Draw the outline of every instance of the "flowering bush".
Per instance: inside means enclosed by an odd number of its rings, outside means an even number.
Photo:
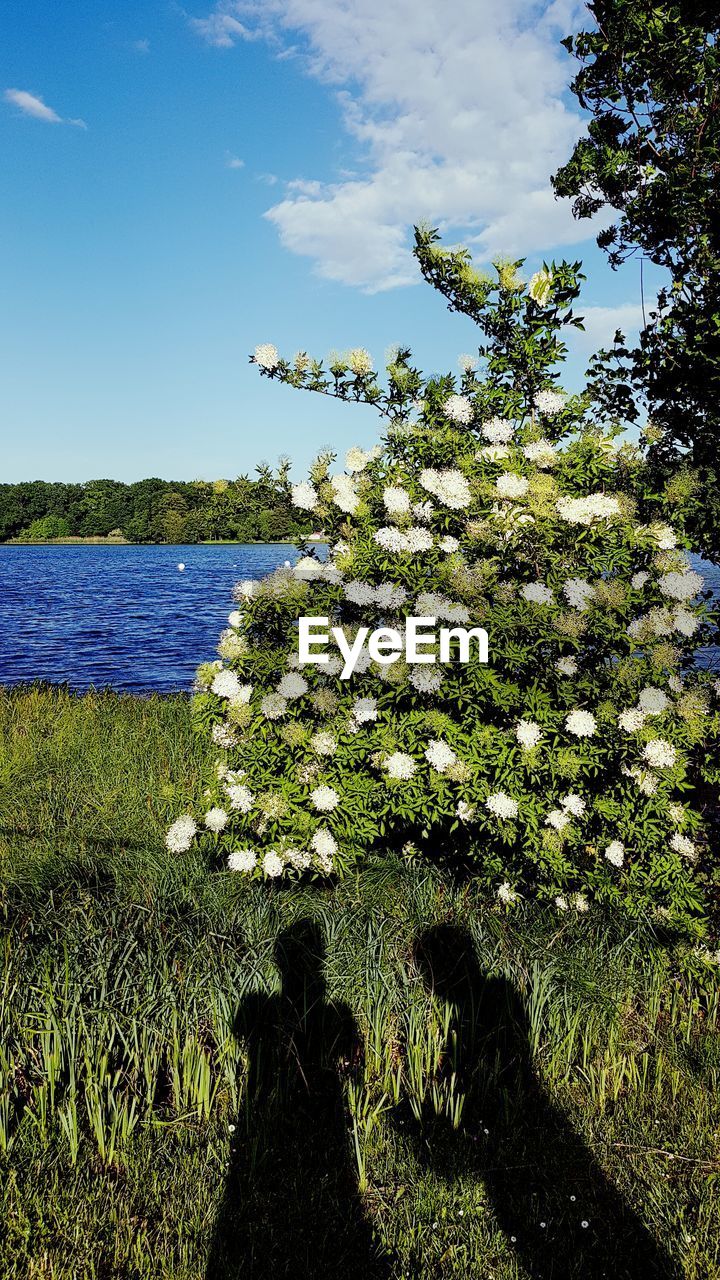
[[[577,264],[546,267],[526,285],[517,274],[521,264],[499,264],[491,278],[476,273],[465,251],[445,251],[433,231],[417,231],[416,253],[425,277],[481,329],[480,364],[463,356],[460,377],[422,378],[406,350],[392,351],[382,386],[364,349],[331,358],[328,369],[302,352],[288,362],[268,343],[253,358],[262,375],[301,388],[374,405],[388,424],[382,447],[348,450],[345,471],[333,471],[334,456],[322,454],[292,494],[297,507],[312,511],[330,543],[326,561],[308,547],[296,566],[237,587],[238,605],[220,642],[221,660],[200,667],[195,708],[198,723],[221,750],[202,815],[180,817],[168,834],[168,848],[179,853],[199,838],[225,866],[253,877],[345,874],[371,847],[396,843],[469,864],[504,905],[529,896],[554,900],[559,910],[587,910],[592,903],[622,901],[634,911],[658,910],[680,923],[701,915],[711,875],[699,795],[719,778],[710,761],[720,730],[720,683],[694,665],[693,653],[715,630],[701,576],[690,568],[683,546],[682,511],[692,497],[692,476],[680,474],[659,494],[649,493],[643,450],[593,413],[592,395],[566,396],[555,379],[581,278]],[[410,613],[487,629],[491,660],[408,666],[404,658],[381,666],[363,652],[349,681],[339,679],[342,659],[299,667],[297,617],[321,616],[353,638],[361,624],[402,628]]]

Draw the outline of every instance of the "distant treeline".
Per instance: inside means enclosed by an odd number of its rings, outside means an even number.
[[[127,484],[111,480],[96,480],[81,484],[50,483],[39,481],[0,485],[0,542],[12,539],[31,541],[68,537],[94,537],[121,536],[134,543],[194,543],[207,540],[237,539],[242,541],[298,539],[314,530],[307,514],[290,505],[289,461],[283,459],[275,470],[264,464],[257,467],[255,479],[244,475],[234,480],[174,482],[153,478]]]

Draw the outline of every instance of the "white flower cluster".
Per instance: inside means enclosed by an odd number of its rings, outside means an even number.
[[[522,586],[520,590],[521,597],[530,603],[543,605],[554,603],[554,598],[553,591],[548,587],[541,583],[530,583]]]
[[[320,812],[330,812],[334,810],[339,803],[339,794],[331,787],[326,785],[322,785],[313,790],[310,797],[313,805],[316,810]]]
[[[166,834],[165,843],[168,850],[173,853],[185,853],[190,848],[197,831],[197,825],[194,818],[190,815],[183,815],[172,823]]]
[[[529,480],[525,477],[511,472],[507,472],[497,478],[496,483],[496,489],[498,496],[504,499],[518,499],[526,495],[529,488]]]
[[[456,753],[444,742],[437,740],[431,740],[424,752],[426,758],[434,770],[439,773],[445,773],[457,760]]]
[[[417,765],[411,756],[405,753],[399,752],[395,752],[383,761],[383,767],[390,778],[398,780],[408,780],[413,777],[417,770]]]
[[[569,605],[581,612],[588,608],[589,602],[594,594],[594,589],[592,585],[582,578],[572,578],[567,580],[563,586],[563,593]]]
[[[366,582],[354,580],[344,583],[343,592],[348,601],[359,606],[370,606],[375,605],[382,609],[396,609],[401,607],[407,599],[407,591],[399,585],[389,582],[384,582],[375,586]]]
[[[291,500],[293,505],[301,509],[311,511],[315,510],[318,505],[319,499],[318,494],[314,486],[308,482],[302,482],[291,487]]]
[[[279,362],[279,354],[276,346],[269,343],[264,343],[256,346],[253,358],[255,363],[262,368],[272,370],[276,368]]]
[[[522,452],[526,459],[541,469],[546,469],[555,465],[559,461],[553,444],[544,438],[523,445]]]
[[[383,499],[385,507],[390,515],[405,515],[410,511],[411,505],[411,500],[410,496],[405,489],[400,486],[386,486],[383,492]]]
[[[515,727],[515,735],[521,747],[527,751],[532,749],[537,746],[543,735],[541,727],[535,722],[525,719],[521,719]]]
[[[357,348],[349,351],[347,355],[347,363],[350,369],[358,376],[368,376],[373,370],[373,362],[372,357],[366,349],[362,348]]]
[[[354,514],[359,504],[359,497],[352,477],[343,473],[330,476],[330,485],[332,490],[334,503],[346,514]]]
[[[455,394],[448,397],[443,404],[443,411],[448,420],[459,425],[467,425],[472,421],[474,414],[472,402],[465,396]]]
[[[381,454],[382,450],[380,446],[374,446],[369,450],[364,450],[358,446],[353,446],[346,452],[345,464],[348,471],[355,473],[363,471],[368,464],[378,458]]]
[[[618,868],[623,865],[625,854],[625,848],[622,842],[618,840],[613,840],[605,847],[604,854],[605,859],[613,865]]]
[[[214,676],[210,688],[215,694],[228,700],[231,705],[242,705],[248,703],[252,694],[252,686],[248,684],[242,684],[236,673],[228,669],[223,669]]]
[[[561,518],[568,523],[589,526],[596,520],[605,519],[611,519],[621,514],[621,507],[617,498],[601,493],[597,493],[582,497],[575,498],[563,497],[557,500],[556,509]]]
[[[374,533],[374,541],[386,551],[395,554],[406,553],[415,554],[431,549],[434,541],[433,536],[428,530],[418,526],[412,526],[403,532],[395,527],[379,527]]]
[[[458,510],[466,508],[471,504],[472,496],[469,484],[462,472],[456,469],[437,470],[433,469],[425,469],[420,472],[419,482],[423,488],[434,495],[447,507],[453,510]]]
[[[296,672],[290,672],[281,678],[278,685],[277,692],[283,699],[289,700],[293,700],[303,696],[308,690],[308,684],[304,677]]]
[[[681,602],[690,600],[702,590],[704,583],[703,576],[694,571],[689,570],[684,572],[670,572],[661,576],[658,581],[658,585],[662,594],[670,598]]]
[[[453,602],[446,597],[438,593],[424,592],[418,596],[415,602],[415,611],[417,616],[423,616],[436,617],[458,625],[462,625],[470,621],[470,614],[465,606]]]
[[[667,768],[672,768],[677,761],[677,750],[672,744],[663,739],[658,738],[649,740],[645,745],[642,754],[647,763],[654,769]]]
[[[554,416],[563,410],[566,405],[566,398],[564,394],[556,392],[552,390],[544,390],[537,393],[534,400],[535,407],[539,413],[548,416]]]
[[[516,800],[502,791],[498,791],[488,795],[485,801],[485,806],[493,816],[499,820],[511,820],[516,818],[518,814],[518,805]]]
[[[491,445],[502,446],[509,444],[513,437],[515,432],[515,427],[513,422],[499,417],[495,417],[481,425],[481,433],[484,438],[489,441]]]
[[[568,732],[577,737],[589,737],[594,735],[596,731],[596,722],[595,718],[591,713],[584,710],[574,710],[566,718],[565,724]]]

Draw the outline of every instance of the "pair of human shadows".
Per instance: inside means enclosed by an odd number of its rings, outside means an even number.
[[[437,1177],[449,1180],[473,1174],[481,1180],[495,1218],[533,1280],[625,1280],[676,1280],[682,1270],[660,1246],[614,1186],[590,1151],[540,1084],[532,1067],[530,1027],[525,1005],[511,981],[481,973],[472,939],[463,929],[446,925],[427,930],[415,944],[415,967],[427,988],[452,1007],[451,1034],[456,1038],[445,1059],[445,1072],[455,1071],[454,1089],[465,1097],[459,1128],[434,1116],[424,1116],[422,1125],[406,1111],[404,1129],[415,1134],[420,1159]]]
[[[362,1043],[350,1009],[327,1002],[323,969],[325,944],[317,925],[304,919],[280,935],[275,948],[282,989],[275,995],[253,994],[242,1001],[233,1029],[248,1051],[250,1076],[232,1144],[232,1158],[206,1270],[206,1280],[294,1276],[298,1280],[382,1280],[393,1272],[390,1258],[381,1255],[362,1207],[349,1146],[342,1087],[342,1076],[362,1073]],[[431,1115],[419,1124],[407,1106],[402,1115],[404,1141],[414,1144],[418,1159],[434,1176],[451,1182],[461,1177],[482,1180],[496,1222],[509,1238],[531,1280],[673,1279],[681,1274],[626,1203],[533,1074],[527,1013],[514,987],[506,979],[482,975],[469,934],[453,926],[428,929],[415,944],[415,967],[428,989],[451,1006],[454,1052],[446,1054],[446,1069],[456,1071],[455,1087],[465,1098],[461,1124],[457,1129]]]
[[[231,1161],[206,1270],[206,1280],[275,1280],[292,1276],[294,1280],[385,1280],[391,1266],[376,1242],[360,1198],[343,1097],[343,1079],[361,1076],[363,1063],[362,1039],[349,1008],[327,1001],[324,974],[325,944],[316,923],[303,919],[278,935],[274,954],[282,981],[278,994],[253,993],[242,1000],[235,1019],[234,1032],[249,1054],[247,1087],[231,1142]]]

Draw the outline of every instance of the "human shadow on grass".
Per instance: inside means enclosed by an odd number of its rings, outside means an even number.
[[[231,1162],[214,1232],[205,1280],[257,1280],[292,1276],[296,1280],[382,1280],[390,1274],[388,1260],[382,1256],[362,1207],[348,1136],[342,1085],[343,1074],[356,1073],[362,1065],[362,1041],[349,1008],[328,1002],[323,970],[325,947],[321,931],[311,920],[301,920],[279,935],[274,952],[282,980],[279,994],[254,993],[242,999],[233,1030],[248,1051],[249,1069],[246,1093],[231,1141]]]
[[[427,988],[452,1007],[451,1036],[444,1067],[448,1077],[456,1072],[455,1091],[465,1096],[458,1129],[434,1115],[425,1117],[421,1127],[410,1113],[404,1117],[405,1133],[415,1134],[420,1160],[438,1177],[451,1181],[462,1175],[480,1178],[497,1222],[533,1280],[640,1280],[674,1280],[682,1274],[621,1196],[584,1143],[542,1087],[532,1069],[528,1012],[513,985],[506,979],[481,973],[471,937],[461,928],[441,925],[425,932],[415,945],[415,965]]]

